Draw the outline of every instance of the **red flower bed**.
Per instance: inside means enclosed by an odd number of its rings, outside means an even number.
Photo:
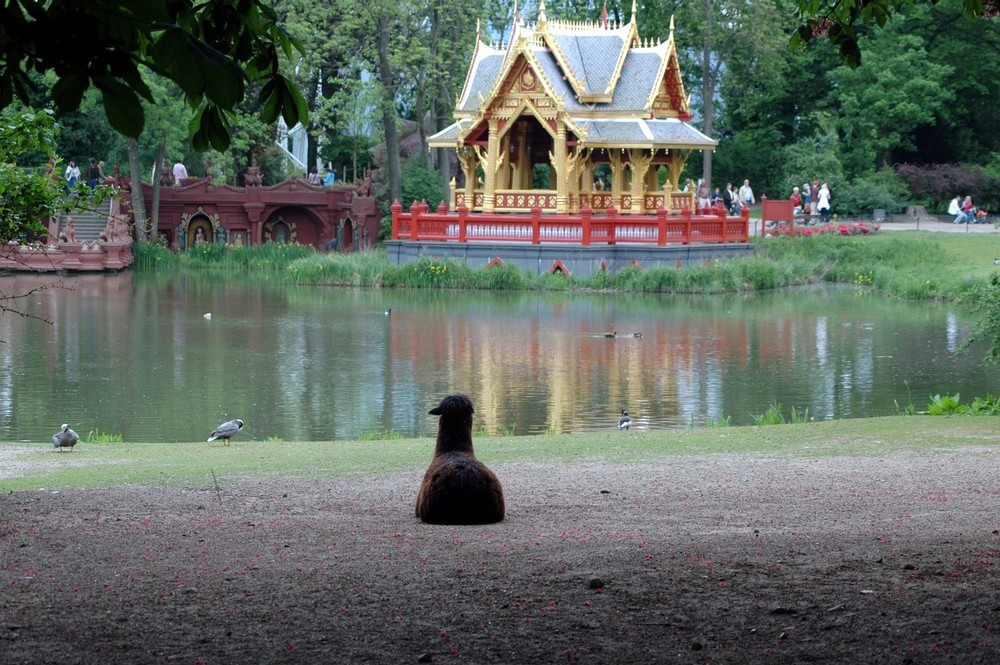
[[[767,230],[767,236],[794,236],[792,237],[832,234],[848,236],[855,235],[870,235],[880,233],[880,225],[860,220],[859,222],[837,223],[832,222],[817,226],[808,226],[800,224],[793,226],[785,224],[781,224]]]

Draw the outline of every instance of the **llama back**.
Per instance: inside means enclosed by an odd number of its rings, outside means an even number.
[[[505,506],[502,487],[496,475],[474,456],[458,453],[437,455],[426,472],[417,500],[416,516],[425,522],[436,524],[485,524],[503,521],[505,514]]]

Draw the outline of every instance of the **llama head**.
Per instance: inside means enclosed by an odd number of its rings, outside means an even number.
[[[444,397],[437,407],[433,409],[428,413],[440,416],[436,441],[435,456],[447,453],[460,452],[473,454],[473,446],[471,433],[472,429],[474,408],[471,399],[462,393]]]
[[[455,394],[444,397],[437,407],[429,411],[430,415],[461,417],[470,417],[474,412],[474,408],[471,399],[467,396],[463,394]]]

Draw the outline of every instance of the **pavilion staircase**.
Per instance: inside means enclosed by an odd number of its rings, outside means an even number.
[[[87,210],[68,215],[63,214],[60,218],[59,230],[60,234],[66,226],[67,217],[72,216],[75,222],[76,238],[78,242],[91,242],[99,239],[107,224],[110,213],[111,200],[109,197],[93,210]]]

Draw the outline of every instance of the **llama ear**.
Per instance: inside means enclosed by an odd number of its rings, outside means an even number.
[[[431,415],[441,415],[442,411],[440,406],[438,406],[428,412],[430,416]]]

